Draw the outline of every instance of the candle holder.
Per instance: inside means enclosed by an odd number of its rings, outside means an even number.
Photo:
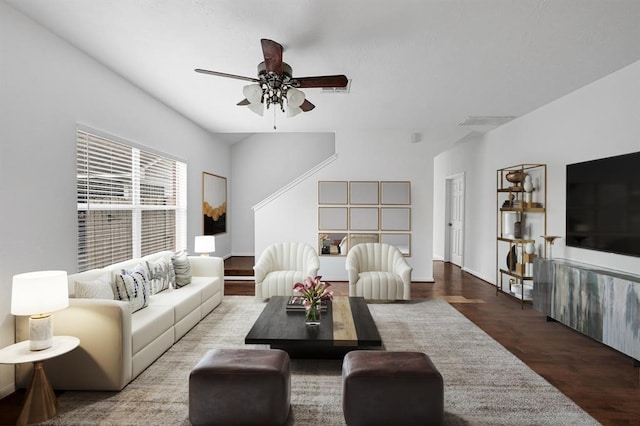
[[[540,236],[543,238],[545,242],[545,247],[548,247],[548,251],[549,255],[548,259],[552,259],[552,247],[556,239],[561,238],[560,236],[548,235],[547,235]]]

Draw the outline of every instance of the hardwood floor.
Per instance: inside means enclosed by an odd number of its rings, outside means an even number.
[[[532,309],[530,304],[522,308],[520,301],[504,294],[496,295],[495,287],[449,263],[434,262],[434,283],[412,283],[412,298],[438,297],[443,298],[535,371],[564,393],[591,415],[604,425],[640,425],[640,369],[635,367],[631,358],[593,340],[557,322],[547,322],[544,315]],[[253,281],[225,281],[225,294],[254,295]],[[347,282],[332,282],[332,288],[336,294],[347,295]],[[237,263],[253,264],[253,258],[231,258],[228,262],[236,268],[241,268]]]
[[[544,316],[527,305],[522,310],[520,302],[504,294],[496,295],[495,287],[448,263],[434,262],[434,283],[412,283],[412,298],[436,297],[443,298],[548,381],[564,393],[604,425],[640,425],[640,369],[634,367],[632,359],[556,322],[547,322]],[[17,393],[0,400],[0,425],[15,424],[23,393]],[[227,279],[225,283],[225,295],[254,295],[254,281]],[[229,258],[225,263],[226,273],[242,271],[245,276],[253,267],[254,257]],[[336,294],[347,295],[347,282],[331,282]]]

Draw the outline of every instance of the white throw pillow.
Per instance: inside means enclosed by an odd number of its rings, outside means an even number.
[[[106,274],[92,281],[75,281],[75,298],[101,299],[108,299],[113,300],[114,298],[113,290],[109,278],[109,274]]]

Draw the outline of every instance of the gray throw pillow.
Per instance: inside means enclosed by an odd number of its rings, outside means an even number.
[[[174,287],[177,288],[183,287],[191,283],[192,276],[191,271],[190,263],[187,256],[186,252],[177,252],[171,259],[173,267],[175,274],[175,280]]]

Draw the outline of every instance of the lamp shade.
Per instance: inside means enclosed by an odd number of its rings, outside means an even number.
[[[202,236],[196,236],[195,239],[194,251],[197,253],[206,253],[215,252],[216,249],[215,244],[215,237],[212,235],[204,235]]]
[[[304,103],[305,99],[305,93],[300,90],[294,88],[290,88],[287,92],[287,102],[289,106],[294,107],[299,107]]]
[[[287,117],[293,117],[301,113],[303,111],[298,107],[288,105],[286,108]]]
[[[253,104],[257,104],[261,103],[263,94],[262,87],[258,84],[252,84],[244,86],[243,91],[244,96],[246,97],[249,102]]]
[[[11,312],[14,315],[36,315],[50,313],[65,308],[69,305],[68,296],[68,288],[67,273],[64,271],[41,271],[37,272],[25,273],[13,276],[12,287]]]
[[[258,115],[261,116],[263,116],[264,112],[264,107],[262,103],[251,103],[246,107],[248,108],[253,112]]]

